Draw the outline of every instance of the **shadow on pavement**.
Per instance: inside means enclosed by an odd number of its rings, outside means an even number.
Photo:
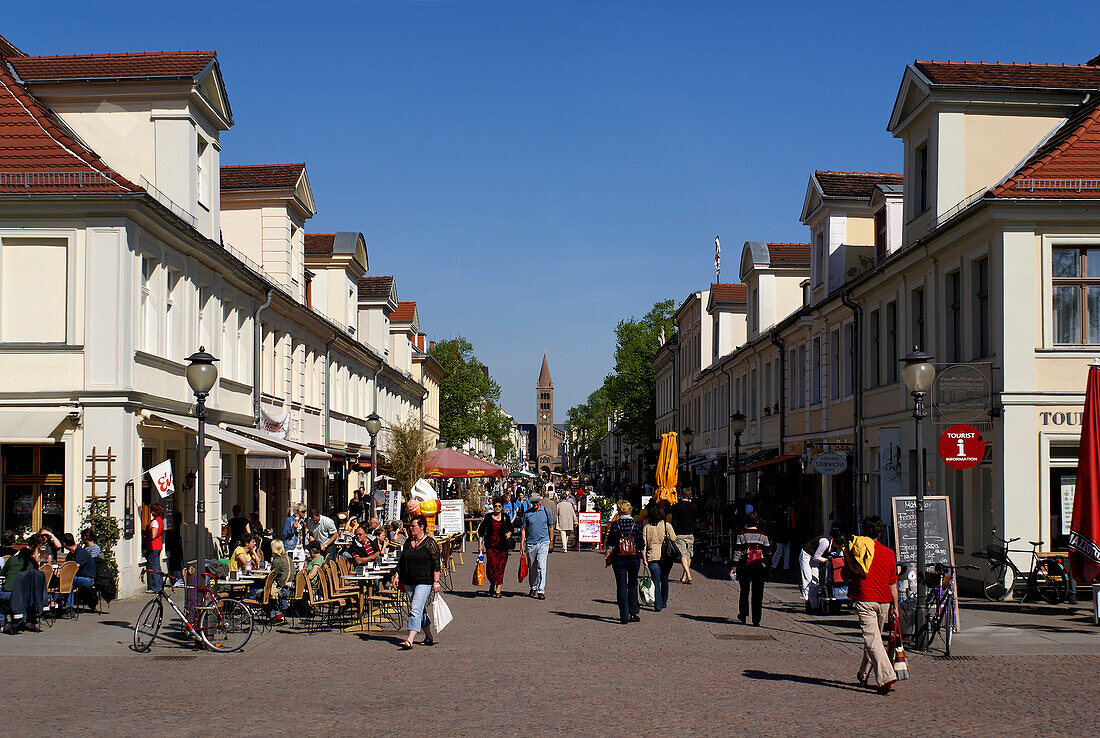
[[[768,681],[785,681],[833,688],[848,691],[864,692],[868,691],[846,683],[834,680],[798,675],[766,672],[761,670],[750,669],[743,671],[743,676],[747,678]]]
[[[716,623],[727,624],[733,621],[731,618],[723,616],[708,616],[694,615],[686,613],[678,613],[679,617],[700,622]]]
[[[580,613],[557,611],[551,611],[553,614],[572,619],[580,619],[619,624],[618,617],[610,617],[584,613]]]

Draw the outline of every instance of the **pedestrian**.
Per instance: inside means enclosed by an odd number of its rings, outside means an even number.
[[[571,496],[567,492],[562,494],[562,498],[557,505],[556,527],[559,532],[561,539],[561,546],[562,552],[568,552],[568,542],[569,536],[574,535],[577,523],[577,514],[575,509],[571,500]]]
[[[397,575],[394,580],[394,586],[404,586],[409,601],[408,636],[399,645],[404,649],[412,649],[415,638],[420,631],[424,632],[423,644],[434,645],[434,639],[430,630],[431,623],[426,608],[429,596],[440,591],[440,548],[435,539],[427,535],[427,518],[423,515],[414,515],[409,522],[409,536],[404,545],[398,560]]]
[[[630,501],[620,500],[616,503],[618,514],[616,520],[609,525],[605,551],[605,564],[611,566],[615,575],[617,590],[616,594],[621,624],[639,621],[638,582],[639,565],[645,558],[645,544],[642,526],[631,517],[632,507]]]
[[[776,548],[772,557],[771,566],[774,569],[786,570],[790,568],[790,551],[791,531],[788,508],[781,504],[776,507],[774,518],[770,527],[770,537]]]
[[[848,587],[848,596],[854,603],[863,637],[863,656],[857,675],[857,681],[860,687],[872,686],[881,694],[887,694],[895,688],[897,676],[883,643],[883,631],[889,618],[899,615],[896,558],[894,551],[877,540],[886,528],[878,515],[863,518],[862,527],[864,535],[874,540],[874,550],[870,566],[865,577],[858,576],[852,566],[845,567],[852,573]]]
[[[800,595],[805,604],[806,613],[817,613],[820,609],[820,603],[819,592],[822,579],[822,568],[830,564],[830,553],[834,550],[839,550],[843,542],[843,534],[835,533],[831,535],[823,535],[815,536],[802,547],[799,557],[800,575]]]
[[[511,520],[503,512],[504,499],[499,496],[493,499],[493,510],[486,515],[478,526],[477,533],[480,553],[484,553],[486,557],[486,574],[489,584],[489,594],[495,598],[501,598],[500,588],[502,584],[514,529]]]
[[[147,553],[147,568],[150,572],[147,584],[149,592],[158,592],[162,589],[163,583],[161,572],[161,558],[164,542],[163,536],[164,528],[164,522],[163,518],[164,508],[160,503],[154,503],[150,506],[149,535],[149,547]]]
[[[529,570],[530,596],[539,599],[545,599],[546,568],[549,553],[553,550],[554,520],[548,506],[543,506],[541,493],[535,491],[529,495],[530,508],[522,513],[520,544],[521,553],[527,555]]]
[[[655,507],[643,528],[643,536],[645,544],[645,556],[650,574],[655,586],[654,611],[659,612],[668,605],[668,596],[669,574],[676,559],[663,556],[666,539],[672,542],[674,548],[677,537],[674,528],[662,514],[662,508]]]
[[[679,501],[671,507],[672,517],[672,527],[677,533],[676,543],[680,554],[680,562],[683,568],[679,581],[685,584],[692,584],[691,566],[694,550],[694,532],[698,517],[698,508],[692,500],[692,492],[690,488],[684,488],[681,493]]]
[[[763,589],[768,576],[768,566],[772,545],[768,536],[759,529],[759,519],[757,513],[749,511],[745,515],[745,526],[736,538],[734,554],[734,568],[731,572],[731,576],[735,576],[739,584],[740,591],[738,620],[744,625],[750,613],[750,593],[752,625],[759,626],[762,612]]]
[[[235,504],[232,508],[233,517],[226,522],[223,532],[223,538],[227,538],[227,550],[231,552],[240,546],[241,539],[247,531],[249,520],[242,515],[243,509],[241,505]]]

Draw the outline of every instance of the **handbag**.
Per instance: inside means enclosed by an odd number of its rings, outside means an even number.
[[[449,607],[445,602],[441,594],[436,594],[432,599],[430,606],[430,611],[429,616],[434,633],[439,633],[453,620],[453,616]]]
[[[661,562],[666,563],[670,565],[680,558],[679,551],[675,543],[668,535],[668,523],[665,521],[666,535],[662,543],[661,552]]]
[[[526,554],[521,553],[520,558],[518,581],[521,582],[526,578],[528,571],[529,566]]]
[[[909,678],[909,672],[902,639],[899,618],[893,617],[893,632],[890,639],[890,657],[898,680],[904,680]]]
[[[473,574],[473,579],[472,584],[475,586],[484,586],[486,579],[484,557],[484,555],[479,555]]]

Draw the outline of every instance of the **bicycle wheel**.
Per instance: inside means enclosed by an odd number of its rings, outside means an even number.
[[[1063,601],[1068,595],[1068,578],[1064,568],[1058,561],[1041,560],[1030,574],[1029,585],[1046,602],[1050,604],[1057,604]]]
[[[200,626],[200,633],[203,640],[210,649],[219,652],[230,652],[239,650],[245,646],[253,634],[254,623],[251,611],[239,601],[225,598],[217,606],[203,611]]]
[[[945,657],[951,656],[951,647],[953,634],[955,627],[955,604],[953,596],[949,594],[945,599],[943,614],[943,627],[945,646]]]
[[[150,648],[153,641],[159,632],[163,619],[163,604],[158,596],[147,603],[140,613],[134,625],[133,642],[133,648],[139,652],[147,652]]]
[[[987,600],[994,601],[1003,601],[1014,590],[1016,578],[1015,571],[1007,562],[991,563],[990,568],[983,581],[983,593]]]

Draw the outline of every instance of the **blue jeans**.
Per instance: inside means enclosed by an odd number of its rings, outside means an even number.
[[[669,571],[662,567],[660,562],[648,562],[649,571],[654,585],[655,596],[654,603],[654,607],[657,612],[667,607],[668,599]]]
[[[617,599],[621,622],[627,622],[630,616],[639,614],[638,591],[638,577],[640,560],[632,558],[621,561],[613,561],[611,565],[615,575],[617,587]]]
[[[10,592],[0,590],[0,602],[6,602],[10,604],[12,597],[12,593]],[[6,616],[1,608],[0,610],[0,627],[4,626],[6,622]]]
[[[545,593],[546,568],[549,550],[550,540],[539,543],[528,543],[526,547],[526,554],[528,558],[529,572],[529,583],[533,592],[543,594]]]
[[[147,553],[147,568],[152,571],[148,575],[147,585],[152,592],[159,592],[163,585],[163,578],[161,574],[161,550],[149,550]]]
[[[427,601],[432,591],[432,584],[418,584],[414,586],[405,585],[405,591],[410,600],[410,612],[408,620],[408,631],[418,632],[430,626],[430,619],[426,610]]]
[[[69,595],[67,605],[70,608],[75,606],[75,598],[77,589],[84,587],[94,587],[94,579],[90,577],[81,576],[77,576],[73,578],[72,586],[72,590]]]

